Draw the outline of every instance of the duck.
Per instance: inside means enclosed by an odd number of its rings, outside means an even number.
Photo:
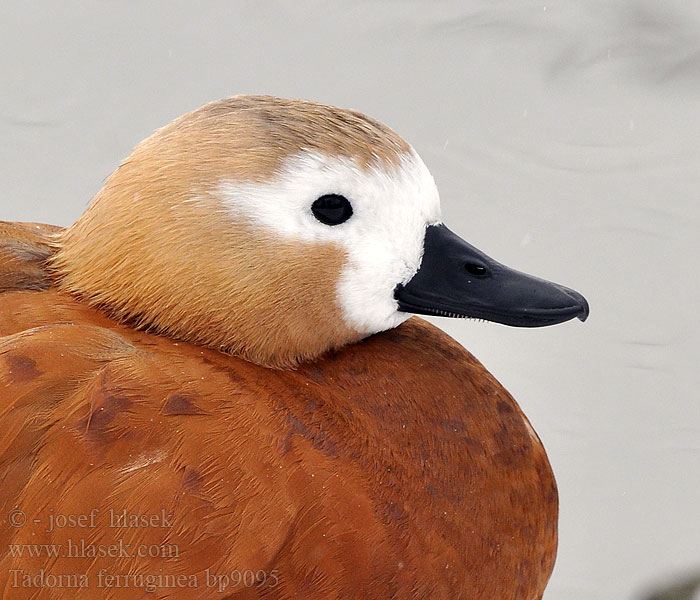
[[[309,101],[241,94],[210,103],[173,121],[137,145],[110,177],[77,222],[66,228],[36,223],[0,223],[0,589],[3,598],[62,599],[253,599],[540,600],[555,563],[559,495],[543,444],[514,399],[467,349],[418,315],[470,318],[523,327],[554,325],[590,314],[586,298],[572,289],[505,267],[452,232],[442,221],[436,183],[415,149],[389,127],[359,112]]]

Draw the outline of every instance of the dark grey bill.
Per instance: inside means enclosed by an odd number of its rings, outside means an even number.
[[[466,242],[443,225],[427,226],[424,244],[424,253],[419,270],[407,284],[397,286],[395,293],[400,311],[428,315],[477,318],[513,326],[536,327],[557,324],[576,317],[584,322],[590,313],[588,303],[580,293],[566,287],[509,268],[497,262]]]

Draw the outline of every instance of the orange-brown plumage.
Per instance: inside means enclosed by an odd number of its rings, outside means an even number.
[[[257,97],[241,97],[213,103],[182,117],[141,144],[107,182],[85,214],[68,229],[30,223],[0,223],[0,596],[15,599],[107,598],[268,599],[539,600],[549,577],[556,553],[558,504],[556,485],[542,444],[515,401],[475,358],[439,329],[415,317],[399,325],[412,311],[482,315],[494,303],[493,320],[531,326],[588,316],[586,300],[574,291],[506,269],[456,237],[440,223],[435,184],[413,149],[388,128],[355,112],[309,103]],[[316,214],[314,198],[331,194],[336,202],[353,202],[353,212]],[[436,255],[446,280],[433,277]],[[467,300],[455,299],[455,286],[463,286]]]
[[[46,247],[44,229],[31,236],[32,226],[3,224],[0,275],[25,268],[23,286],[5,286],[0,297],[0,379],[3,387],[0,420],[0,507],[3,551],[11,544],[63,544],[84,539],[93,544],[173,544],[180,555],[148,558],[19,558],[5,552],[0,573],[5,598],[95,598],[98,572],[196,575],[200,587],[164,588],[147,594],[133,587],[97,589],[103,598],[352,598],[537,599],[542,593],[555,558],[558,493],[543,447],[514,400],[470,354],[433,326],[415,317],[395,330],[378,335],[293,371],[273,371],[216,351],[128,328],[111,320],[54,287],[42,290],[46,275],[26,251],[24,260],[8,258],[18,242],[38,251]],[[243,569],[279,571],[279,585],[269,589],[227,589],[227,594],[205,584],[206,568],[215,575]],[[55,574],[86,573],[92,586],[86,589],[15,588],[13,569],[36,573],[42,569]],[[113,529],[106,526],[110,508],[117,513],[172,514],[172,528]],[[86,515],[98,508],[97,527],[57,528],[46,534],[50,514]],[[17,507],[28,516],[24,527],[10,527],[6,516]]]

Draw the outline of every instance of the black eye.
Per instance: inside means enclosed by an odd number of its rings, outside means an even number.
[[[353,212],[351,204],[344,196],[335,194],[328,194],[320,197],[312,204],[311,209],[315,217],[321,222],[327,225],[332,226],[340,224],[346,221],[352,216]]]

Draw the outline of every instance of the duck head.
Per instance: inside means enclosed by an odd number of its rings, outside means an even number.
[[[589,314],[585,299],[575,291],[504,267],[458,237],[441,223],[439,196],[432,176],[414,149],[388,127],[359,113],[315,103],[258,96],[238,96],[209,104],[174,121],[138,145],[108,180],[80,220],[57,236],[53,267],[61,287],[120,320],[184,340],[215,347],[267,367],[289,368],[328,351],[398,325],[414,313],[479,318],[517,326],[549,325]]]

